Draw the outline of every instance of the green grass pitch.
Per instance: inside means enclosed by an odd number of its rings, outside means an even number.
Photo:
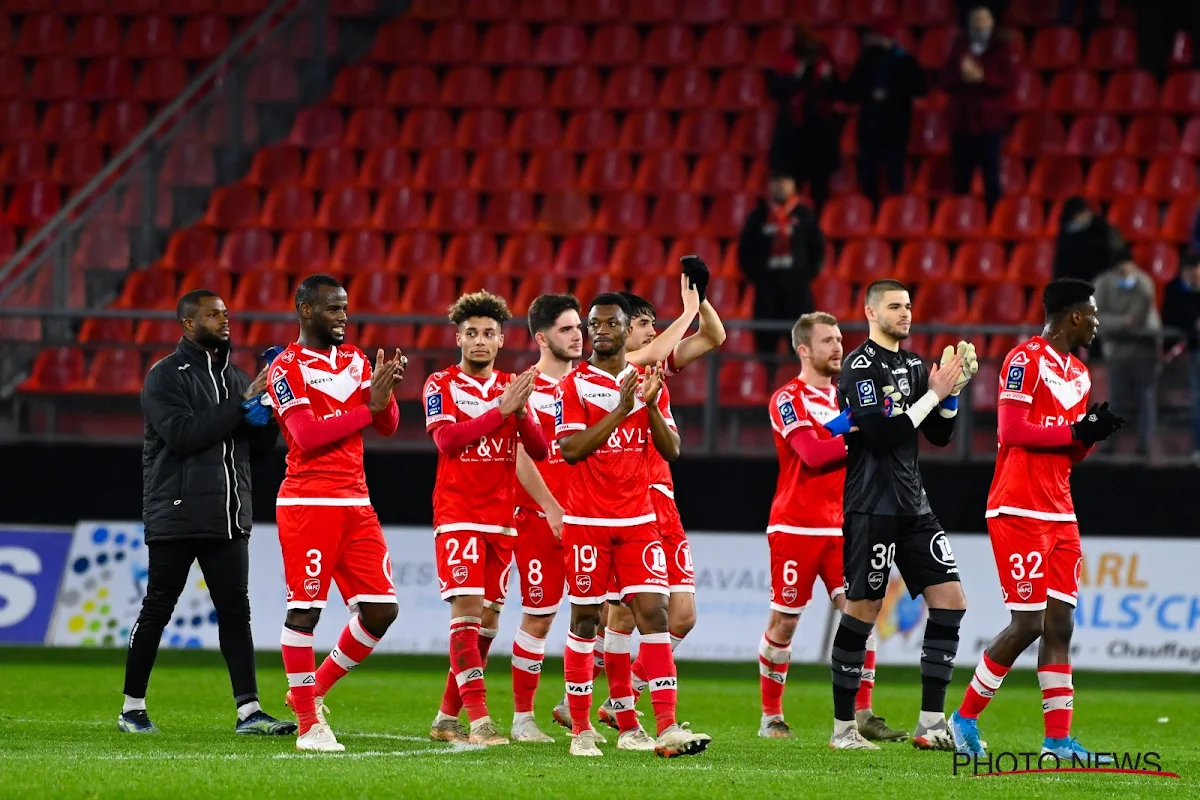
[[[1118,774],[1052,774],[975,778],[952,775],[953,754],[917,752],[908,743],[885,745],[880,753],[834,752],[827,748],[832,707],[826,667],[793,665],[784,706],[797,739],[793,741],[756,739],[759,716],[757,665],[681,663],[680,718],[714,737],[709,751],[700,757],[665,760],[643,753],[618,753],[611,735],[603,759],[573,759],[567,755],[568,738],[548,717],[563,689],[560,661],[548,660],[538,699],[539,722],[558,740],[552,745],[515,745],[485,750],[431,743],[426,737],[444,684],[445,659],[379,655],[366,662],[330,694],[331,723],[348,750],[343,756],[297,754],[291,738],[235,737],[228,679],[219,653],[163,652],[153,675],[148,704],[161,736],[136,736],[117,733],[124,654],[118,651],[0,649],[0,797],[347,798],[690,798],[983,798],[1200,797],[1200,676],[1079,673],[1074,732],[1095,749],[1161,753],[1161,770],[1180,774],[1180,779]],[[1036,751],[1042,737],[1040,697],[1033,672],[1013,672],[983,720],[982,730],[993,751]],[[920,699],[917,670],[883,666],[875,694],[875,711],[911,731]],[[504,731],[511,720],[511,686],[508,659],[496,656],[489,666],[489,706]],[[259,655],[259,678],[265,710],[282,716],[284,680],[277,655]],[[951,708],[959,701],[970,669],[960,668],[947,700]],[[653,727],[648,697],[642,699],[649,729]]]

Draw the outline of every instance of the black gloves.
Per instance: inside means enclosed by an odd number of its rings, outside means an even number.
[[[1106,439],[1120,429],[1126,421],[1123,417],[1117,415],[1109,409],[1108,402],[1100,404],[1093,404],[1083,418],[1070,426],[1075,440],[1089,446]]]
[[[703,259],[695,255],[689,255],[681,258],[684,274],[688,279],[690,284],[698,293],[700,301],[703,303],[706,298],[706,291],[710,276],[708,268]]]

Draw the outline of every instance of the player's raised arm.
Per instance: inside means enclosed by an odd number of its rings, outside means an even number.
[[[556,404],[556,435],[565,461],[573,465],[581,461],[603,445],[620,424],[633,410],[638,376],[636,370],[630,369],[622,384],[617,407],[591,427],[587,427],[581,401],[573,385],[568,383],[560,387],[558,400]]]
[[[654,446],[667,462],[673,462],[679,457],[681,441],[670,411],[669,400],[662,373],[662,365],[648,367],[643,385],[643,395],[647,408],[651,435]]]
[[[627,353],[628,363],[644,367],[664,361],[671,357],[677,346],[681,343],[693,320],[701,310],[702,304],[697,289],[691,285],[686,275],[681,275],[680,284],[684,310],[681,316],[646,346],[636,351]]]

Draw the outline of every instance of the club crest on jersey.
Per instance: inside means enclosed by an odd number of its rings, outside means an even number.
[[[350,375],[353,379],[357,381],[361,379],[362,375],[361,368],[356,362],[350,365],[348,370]]]
[[[869,406],[877,404],[877,396],[873,381],[869,379],[857,382],[856,386],[860,404],[862,406]]]
[[[294,351],[286,350],[281,357],[283,363],[291,363],[295,359],[295,355]]]
[[[533,586],[529,588],[529,597],[532,602],[540,604],[544,596],[542,587],[538,586]]]
[[[905,396],[909,396],[910,392],[910,384],[908,378],[904,376],[900,376],[897,381],[897,389]]]
[[[579,590],[584,593],[590,591],[592,584],[592,579],[590,575],[580,575],[576,577],[576,584]]]
[[[304,581],[303,588],[307,595],[311,598],[315,598],[319,592],[320,586],[320,581],[316,578],[309,578]]]
[[[452,578],[460,585],[464,583],[468,576],[468,569],[465,565],[455,566],[451,573]]]
[[[1032,596],[1033,590],[1031,582],[1023,581],[1017,584],[1017,593],[1021,600],[1027,600]]]
[[[795,587],[785,587],[781,593],[783,599],[785,603],[792,604],[797,600],[798,592]]]
[[[1010,365],[1005,378],[1005,386],[1006,390],[1015,391],[1019,391],[1023,385],[1025,374],[1025,367],[1018,365]]]
[[[778,407],[783,425],[786,427],[796,423],[798,418],[791,400],[787,400],[779,402]]]
[[[884,580],[884,574],[881,572],[870,572],[867,579],[869,587],[873,590],[877,590],[882,587]]]
[[[642,555],[644,566],[652,573],[663,578],[667,577],[667,565],[665,553],[660,543],[656,542],[652,542],[644,547]]]
[[[870,359],[865,354],[859,354],[852,362],[849,367],[852,369],[862,369],[870,367],[871,363]]]
[[[442,415],[443,411],[443,397],[440,391],[426,396],[426,417],[434,417]]]

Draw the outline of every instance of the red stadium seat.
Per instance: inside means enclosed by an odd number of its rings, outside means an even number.
[[[593,65],[604,67],[614,67],[631,65],[639,61],[641,49],[641,41],[636,28],[628,23],[601,26],[592,36],[586,60]]]
[[[1079,159],[1072,157],[1049,156],[1037,159],[1028,181],[1027,190],[1030,195],[1049,200],[1065,198],[1082,192],[1084,179],[1083,172]]]
[[[917,107],[914,110],[911,127],[912,151],[917,154],[924,155],[944,154],[949,152],[949,133],[943,109]]]
[[[413,112],[406,115],[399,139],[400,144],[410,149],[420,151],[451,146],[455,133],[454,124],[448,112],[442,109],[426,109]]]
[[[713,236],[728,238],[737,237],[741,231],[746,217],[759,200],[759,194],[739,193],[717,195],[710,207],[703,226],[707,233]]]
[[[988,232],[989,237],[1009,240],[1039,238],[1043,235],[1046,222],[1041,201],[1031,196],[1002,196],[994,210]]]
[[[119,101],[104,104],[100,111],[92,136],[96,141],[119,148],[134,138],[147,124],[147,115],[143,105],[133,101]]]
[[[626,17],[631,21],[638,23],[663,23],[675,20],[679,17],[679,0],[645,0],[644,2],[632,3],[626,10]]]
[[[761,108],[767,101],[766,87],[762,71],[748,67],[723,72],[717,84],[713,97],[713,105],[717,108],[730,111],[750,111]]]
[[[168,56],[176,51],[176,30],[171,17],[166,15],[153,14],[133,17],[121,49],[124,55],[131,58],[148,59]]]
[[[913,318],[922,322],[957,323],[966,318],[968,313],[968,305],[964,288],[957,283],[946,281],[935,281],[922,285],[916,295],[913,306]]]
[[[735,25],[723,24],[709,28],[704,34],[697,51],[697,63],[702,66],[713,68],[734,68],[748,63],[750,55],[750,42],[745,28]]]
[[[487,64],[505,65],[519,63],[527,59],[533,51],[533,40],[530,30],[523,22],[509,19],[487,26],[480,50],[474,54],[474,60]]]
[[[681,67],[668,71],[661,85],[657,104],[662,108],[673,110],[698,110],[710,106],[712,95],[712,85],[707,71],[700,67]]]
[[[880,238],[865,238],[847,243],[842,249],[837,261],[835,272],[838,277],[861,284],[868,283],[891,276],[893,269],[892,249],[889,243]]]
[[[866,197],[859,195],[835,196],[827,203],[821,215],[820,226],[827,236],[837,239],[860,238],[866,237],[871,233],[873,213],[871,201]]]
[[[1011,154],[1029,158],[1060,154],[1064,149],[1066,142],[1066,134],[1061,120],[1056,114],[1048,112],[1038,112],[1024,115],[1018,120],[1006,142],[1006,151]]]
[[[529,190],[541,193],[571,189],[576,187],[587,188],[580,183],[576,166],[576,155],[568,150],[547,150],[533,155],[524,174],[520,179],[520,185]],[[625,158],[619,154],[605,151],[614,160]],[[592,158],[599,158],[602,154],[598,153]]]
[[[908,0],[900,10],[900,17],[906,24],[916,26],[928,26],[946,24],[952,22],[954,18],[953,3],[949,0]]]
[[[172,186],[208,188],[216,184],[216,167],[212,145],[200,138],[180,137],[172,145],[168,151],[159,174],[159,180]],[[103,157],[97,152],[95,163],[96,170],[102,163]]]
[[[1200,70],[1189,72],[1179,72],[1168,77],[1163,85],[1160,98],[1162,110],[1171,114],[1192,115],[1200,113]]]
[[[122,32],[119,22],[115,17],[103,15],[82,16],[76,24],[71,40],[70,52],[78,57],[93,58],[116,55],[121,49]]]
[[[504,234],[527,232],[533,228],[535,218],[533,194],[522,190],[513,190],[492,194],[488,200],[482,223],[485,230]]]
[[[524,176],[519,155],[516,151],[502,148],[479,153],[476,157],[467,181],[469,188],[480,190],[504,191],[519,188],[524,180]]]
[[[442,81],[440,99],[442,105],[460,108],[487,106],[494,102],[496,92],[490,72],[486,68],[478,66],[463,66],[451,70]]]
[[[35,101],[54,102],[70,99],[79,93],[80,81],[77,63],[73,58],[66,56],[46,56],[36,62],[29,76],[26,95]]]
[[[282,310],[291,305],[289,288],[287,276],[277,271],[260,270],[247,273],[240,281],[234,295],[231,307],[241,310]]]
[[[300,185],[290,185],[268,190],[264,200],[261,217],[261,224],[269,228],[284,230],[292,230],[314,226],[315,221],[315,200],[312,191]]]
[[[283,183],[298,182],[303,175],[302,154],[301,149],[293,145],[285,144],[276,144],[256,150],[246,180],[251,185],[265,188]]]
[[[1037,240],[1022,243],[1014,249],[1007,273],[1009,280],[1027,286],[1043,287],[1053,278],[1054,242],[1049,240]]]
[[[355,64],[341,69],[335,78],[329,98],[333,103],[351,106],[373,106],[383,102],[386,86],[383,75],[375,66],[368,64]]]
[[[1018,71],[1016,85],[1013,91],[1013,100],[1014,110],[1020,113],[1039,110],[1045,103],[1045,90],[1040,74],[1031,69],[1022,69]]]
[[[403,186],[381,192],[374,209],[371,224],[373,228],[388,233],[400,231],[409,231],[422,227],[426,219],[426,206],[424,194]]]
[[[618,240],[613,250],[610,261],[610,268],[613,274],[631,276],[654,273],[661,270],[665,262],[665,251],[661,239],[648,233],[642,233]]]
[[[741,157],[735,153],[723,150],[710,153],[700,158],[692,172],[688,188],[692,191],[705,195],[711,195],[739,191],[746,185],[746,180]]]
[[[658,318],[665,319],[673,319],[683,314],[683,304],[680,292],[680,280],[677,274],[667,275],[645,276],[635,280],[632,288],[633,292],[648,300],[655,308]]]
[[[400,299],[399,280],[395,274],[377,270],[375,267],[364,264],[358,267],[352,281],[348,295],[348,304],[354,312],[373,313],[386,313],[395,307]]]
[[[13,143],[4,148],[0,156],[0,182],[11,184],[44,179],[48,176],[49,169],[47,149],[41,142],[27,141]]]
[[[544,71],[536,68],[523,67],[505,70],[498,83],[493,97],[488,99],[501,107],[519,108],[540,106],[546,101],[547,85]]]
[[[475,193],[465,189],[449,189],[435,195],[426,223],[429,228],[445,232],[467,231],[478,227],[480,223],[480,197]]]
[[[931,230],[933,235],[949,239],[971,239],[981,237],[984,233],[987,216],[986,211],[981,201],[972,197],[951,197],[939,202],[934,218]]]
[[[1142,189],[1143,194],[1164,201],[1197,196],[1196,164],[1194,159],[1179,155],[1155,159],[1150,165]]]
[[[179,324],[174,320],[165,320],[145,319],[138,323],[133,340],[134,344],[159,344],[163,345],[176,343],[180,337]]]
[[[307,186],[318,189],[322,189],[356,183],[358,172],[355,151],[344,146],[338,145],[330,147],[315,149],[309,154],[301,182]]]
[[[188,73],[186,65],[182,59],[172,58],[163,58],[148,61],[144,63],[135,82],[132,98],[143,102],[152,103],[166,103],[176,98],[188,85]]]
[[[1096,31],[1089,39],[1083,65],[1091,70],[1110,71],[1128,68],[1135,65],[1137,58],[1137,37],[1134,29],[1127,27],[1107,27]]]
[[[775,123],[775,114],[772,110],[762,109],[739,114],[730,135],[729,147],[741,153],[748,155],[757,155],[768,151],[773,135]]]
[[[653,73],[643,66],[617,68],[609,77],[602,94],[601,102],[605,107],[624,110],[643,109],[654,105],[658,96],[658,89]]]
[[[723,406],[760,408],[769,400],[766,370],[762,364],[752,360],[740,360],[725,363],[721,366],[719,376],[719,391]]]
[[[44,180],[18,184],[12,191],[5,214],[7,221],[18,226],[27,227],[39,226],[47,222],[60,210],[61,192],[55,184]]]
[[[1080,37],[1076,31],[1067,27],[1051,27],[1038,30],[1033,39],[1028,55],[1028,63],[1032,68],[1045,71],[1055,71],[1069,69],[1080,63],[1081,57]]]
[[[281,239],[273,261],[273,269],[300,274],[324,271],[331,262],[329,235],[324,231],[313,229],[286,232]]]
[[[608,244],[605,237],[595,234],[568,237],[560,247],[554,265],[554,272],[559,275],[572,278],[605,271],[608,267],[609,255]]]
[[[1133,249],[1134,261],[1153,278],[1158,286],[1163,286],[1177,276],[1179,267],[1179,251],[1177,247],[1166,242],[1152,242],[1138,245]]]
[[[366,190],[355,186],[343,186],[326,190],[318,207],[314,223],[319,227],[334,230],[351,230],[370,226],[372,210],[370,197]]]
[[[1089,171],[1085,191],[1087,196],[1094,199],[1105,201],[1121,196],[1137,193],[1140,188],[1141,178],[1136,161],[1129,157],[1116,156],[1095,161]]]
[[[1180,132],[1173,119],[1165,114],[1134,117],[1127,129],[1124,144],[1124,154],[1147,160],[1159,156],[1173,155],[1181,150]]]
[[[562,291],[562,277],[556,274],[545,272],[531,273],[520,279],[515,291],[513,301],[509,306],[516,315],[526,315],[530,305],[538,295],[550,293],[558,293]]]
[[[247,346],[256,350],[274,345],[282,345],[295,339],[296,333],[296,324],[284,321],[255,321],[250,324],[244,337],[239,337],[238,344]]]
[[[950,274],[955,279],[964,284],[987,284],[998,283],[1004,280],[1007,262],[1003,246],[995,241],[982,240],[963,244],[955,254]]]
[[[924,239],[906,243],[901,249],[897,259],[895,277],[900,280],[911,281],[919,283],[931,281],[945,280],[950,270],[949,256],[945,245],[939,241],[931,239]]]
[[[177,54],[184,59],[195,60],[208,60],[215,57],[228,48],[230,39],[228,23],[225,17],[216,15],[189,18],[183,25],[177,47]]]
[[[616,146],[618,138],[618,130],[613,115],[605,110],[595,109],[576,112],[570,118],[562,140],[562,146],[573,150],[587,152],[608,149]],[[630,115],[631,119],[637,115]]]
[[[1046,107],[1053,111],[1069,113],[1079,113],[1093,110],[1099,106],[1101,95],[1100,84],[1094,73],[1080,69],[1072,69],[1057,73],[1050,84],[1046,100]]]
[[[611,273],[593,273],[579,279],[573,293],[584,303],[588,303],[593,298],[600,294],[604,293],[625,291],[628,287],[625,280]]]
[[[996,325],[1020,325],[1028,315],[1025,298],[1025,287],[1014,283],[1000,283],[981,287],[976,294],[969,318],[977,323]]]
[[[81,349],[70,347],[45,348],[39,352],[32,368],[30,378],[20,385],[20,391],[39,393],[54,393],[67,391],[84,378],[84,358]]]
[[[423,313],[433,309],[444,309],[454,302],[456,295],[454,276],[435,273],[418,273],[409,275],[398,309],[404,313]]]
[[[270,232],[262,228],[251,228],[251,229],[231,231],[224,239],[218,257],[218,265],[223,269],[238,272],[268,268],[274,260],[274,241]]]
[[[691,0],[681,3],[680,12],[680,19],[686,23],[701,25],[708,25],[720,22],[732,16],[735,4],[734,0]]]
[[[829,313],[840,319],[850,318],[861,312],[861,308],[855,308],[853,287],[849,281],[843,279],[822,277],[813,283],[812,288],[815,309]]]
[[[1107,111],[1119,114],[1143,114],[1150,113],[1158,107],[1159,103],[1157,82],[1152,74],[1142,69],[1114,74],[1109,81],[1105,90],[1102,106]]]
[[[118,227],[96,225],[83,230],[71,259],[72,266],[84,269],[97,269],[128,270],[131,264],[130,237],[128,232]],[[0,258],[6,260],[14,254],[16,241],[15,232],[10,228],[0,228]]]
[[[875,233],[883,238],[896,239],[908,239],[924,237],[929,226],[929,210],[926,201],[911,195],[886,198],[880,207],[875,226]]]
[[[536,22],[551,22],[561,20],[569,16],[567,0],[521,0],[520,5],[519,16],[523,19]]]
[[[1194,222],[1200,212],[1200,204],[1193,199],[1178,199],[1170,204],[1167,210],[1161,232],[1162,237],[1167,241],[1183,244],[1190,241]]]
[[[415,231],[396,237],[389,251],[385,268],[389,271],[410,274],[418,272],[436,271],[440,267],[443,256],[440,238],[428,231]]]
[[[329,106],[313,106],[301,110],[296,117],[288,137],[288,142],[299,147],[314,148],[334,146],[341,142],[343,135],[343,118],[338,110]]]
[[[274,58],[260,61],[252,67],[246,82],[245,99],[252,102],[281,102],[299,100],[299,83],[296,68],[290,59]]]
[[[592,215],[589,199],[585,194],[572,190],[549,193],[544,199],[539,220],[540,229],[552,234],[565,235],[584,232],[591,225]]]
[[[216,260],[218,240],[215,232],[209,228],[199,227],[191,227],[172,233],[167,243],[161,263],[164,267],[184,271],[198,265],[206,264]]]
[[[703,154],[723,151],[728,137],[728,131],[723,115],[714,109],[707,109],[684,115],[677,130],[672,148],[688,154]]]
[[[466,186],[468,174],[466,156],[462,151],[453,149],[440,149],[425,152],[418,161],[411,183],[414,188],[433,192]]]
[[[681,154],[673,151],[665,151],[650,154],[643,158],[635,177],[633,189],[654,194],[664,192],[685,190],[689,179],[689,169],[687,163]]]
[[[71,388],[86,392],[98,394],[126,394],[135,395],[141,392],[145,373],[143,367],[142,354],[134,348],[123,348],[101,350],[96,353],[86,376],[81,383]]]
[[[914,54],[921,66],[928,70],[940,70],[948,58],[958,33],[957,29],[951,25],[940,25],[928,29],[922,37],[919,46]]]
[[[613,236],[631,235],[645,228],[647,223],[646,198],[638,192],[613,192],[604,197],[600,205],[594,221],[594,229]]]
[[[131,272],[126,280],[119,298],[114,304],[114,308],[137,309],[148,309],[174,307],[177,300],[175,274],[169,270],[157,269],[145,269]],[[130,320],[100,319],[87,319],[83,324],[80,334],[80,342],[127,341],[132,337],[122,332],[131,329],[132,324]]]
[[[562,138],[563,130],[558,114],[549,109],[542,108],[523,111],[517,114],[508,133],[507,143],[510,147],[524,151],[552,148],[558,146]],[[615,140],[615,125],[610,121],[614,126],[613,136]]]
[[[818,31],[818,36],[824,44],[838,71],[850,71],[857,60],[859,53],[860,37],[854,29],[849,27],[830,27]]]
[[[21,26],[19,34],[13,46],[14,52],[24,57],[48,56],[66,52],[67,48],[67,27],[63,16],[48,14],[27,17]]]
[[[529,273],[548,271],[552,269],[554,260],[554,246],[550,238],[543,233],[530,234],[507,237],[503,250],[500,254],[498,268],[500,272],[522,275]]]
[[[475,25],[466,20],[458,19],[441,22],[435,26],[429,37],[426,52],[427,59],[434,64],[459,64],[474,61],[479,51],[479,43]]]
[[[620,149],[638,151],[658,150],[668,148],[673,137],[670,118],[662,111],[656,109],[633,113],[625,120],[617,145]]]
[[[691,28],[679,23],[673,22],[652,28],[647,36],[642,54],[641,63],[654,67],[666,67],[693,64],[696,54],[696,41]]]
[[[1150,198],[1138,196],[1124,196],[1117,199],[1110,208],[1108,215],[1109,222],[1115,226],[1125,239],[1136,242],[1148,241],[1157,237],[1159,226],[1159,213],[1155,202]]]
[[[693,234],[700,230],[702,218],[702,205],[699,197],[689,192],[671,192],[660,195],[655,203],[649,222],[650,231],[660,236],[671,237]]]
[[[42,124],[42,133],[39,135],[38,112],[31,101],[19,99],[0,100],[0,142],[31,140],[39,138],[53,141],[59,138],[56,134],[61,127],[61,123],[52,126],[50,121],[51,115],[55,115],[56,119],[61,119],[63,113],[56,110],[63,106],[54,106],[49,109]],[[64,105],[79,108],[80,104],[68,100]],[[81,110],[87,110],[90,117],[90,110],[84,105]]]
[[[401,63],[414,64],[423,62],[425,58],[427,39],[423,26],[413,19],[403,17],[392,21],[379,30],[368,58],[375,63]],[[452,10],[453,6],[447,2],[443,7]]]
[[[468,19],[479,21],[493,21],[510,19],[516,15],[517,0],[464,0],[462,13]]]
[[[392,72],[383,93],[382,103],[392,106],[408,109],[436,105],[440,102],[446,102],[435,71],[429,66],[421,65],[397,69]],[[446,87],[447,92],[463,92],[461,83],[464,79],[458,76],[459,85]]]

